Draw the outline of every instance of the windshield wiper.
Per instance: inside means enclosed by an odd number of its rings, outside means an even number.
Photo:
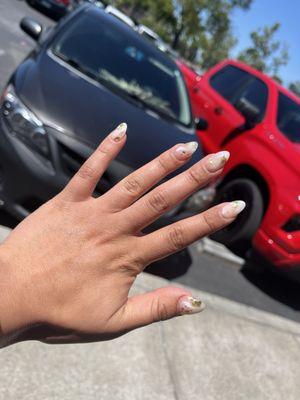
[[[68,64],[79,71],[86,75],[95,80],[98,80],[98,77],[94,74],[87,68],[85,67],[77,61],[77,60],[70,57],[68,57],[61,53],[54,51],[53,52],[56,56],[60,58]]]
[[[150,110],[155,113],[164,117],[172,121],[177,120],[176,118],[165,111],[143,99],[135,93],[127,91],[121,88],[116,85],[111,83],[107,80],[92,72],[81,64],[75,59],[67,56],[53,49],[51,50],[56,56],[64,61],[71,66],[89,77],[97,82],[101,83],[103,85],[109,86],[112,91],[118,92],[122,96],[131,99],[143,109],[146,110]]]

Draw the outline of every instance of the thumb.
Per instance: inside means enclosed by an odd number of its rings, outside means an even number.
[[[124,330],[130,330],[156,322],[166,320],[180,315],[197,313],[202,311],[205,307],[204,303],[198,299],[191,296],[191,294],[182,288],[171,287],[167,287],[129,298],[123,310],[123,319],[122,323]]]

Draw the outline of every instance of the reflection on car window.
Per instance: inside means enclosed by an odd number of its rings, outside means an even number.
[[[280,131],[287,136],[289,140],[293,142],[300,143],[300,105],[287,96],[279,92],[278,106],[277,121],[277,125]]]
[[[175,63],[162,54],[156,49],[151,47],[141,38],[133,32],[128,32],[113,19],[103,13],[92,14],[86,13],[80,16],[59,35],[52,46],[52,51],[74,67],[120,94],[126,95],[165,116],[176,120],[185,125],[191,125],[191,115],[188,97],[183,79]]]
[[[261,121],[264,116],[267,104],[268,94],[268,90],[266,84],[262,81],[249,73],[241,69],[231,65],[227,65],[210,78],[210,82],[211,86],[238,110],[237,106],[241,99],[248,102],[256,111],[257,117],[257,122]]]

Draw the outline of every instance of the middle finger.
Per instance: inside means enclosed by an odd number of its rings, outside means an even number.
[[[101,197],[101,202],[106,202],[111,210],[116,212],[124,209],[128,207],[137,200],[145,193],[149,190],[156,184],[168,175],[189,161],[191,157],[196,150],[198,146],[197,142],[190,142],[183,144],[179,144],[166,151],[150,162],[132,173],[118,183],[109,191],[102,196]]]
[[[207,156],[189,169],[157,187],[145,195],[130,207],[122,212],[124,221],[129,221],[131,231],[135,232],[141,230],[150,224],[163,214],[184,200],[201,187],[205,186],[222,172],[224,166],[228,160],[230,155],[226,150],[221,152]]]

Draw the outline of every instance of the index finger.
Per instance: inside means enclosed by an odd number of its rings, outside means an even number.
[[[114,159],[121,150],[125,143],[126,139],[127,124],[122,123],[104,139],[98,147],[84,163],[66,186],[62,193],[63,196],[75,201],[79,201],[87,198],[91,196],[99,180],[108,167],[110,162]]]

